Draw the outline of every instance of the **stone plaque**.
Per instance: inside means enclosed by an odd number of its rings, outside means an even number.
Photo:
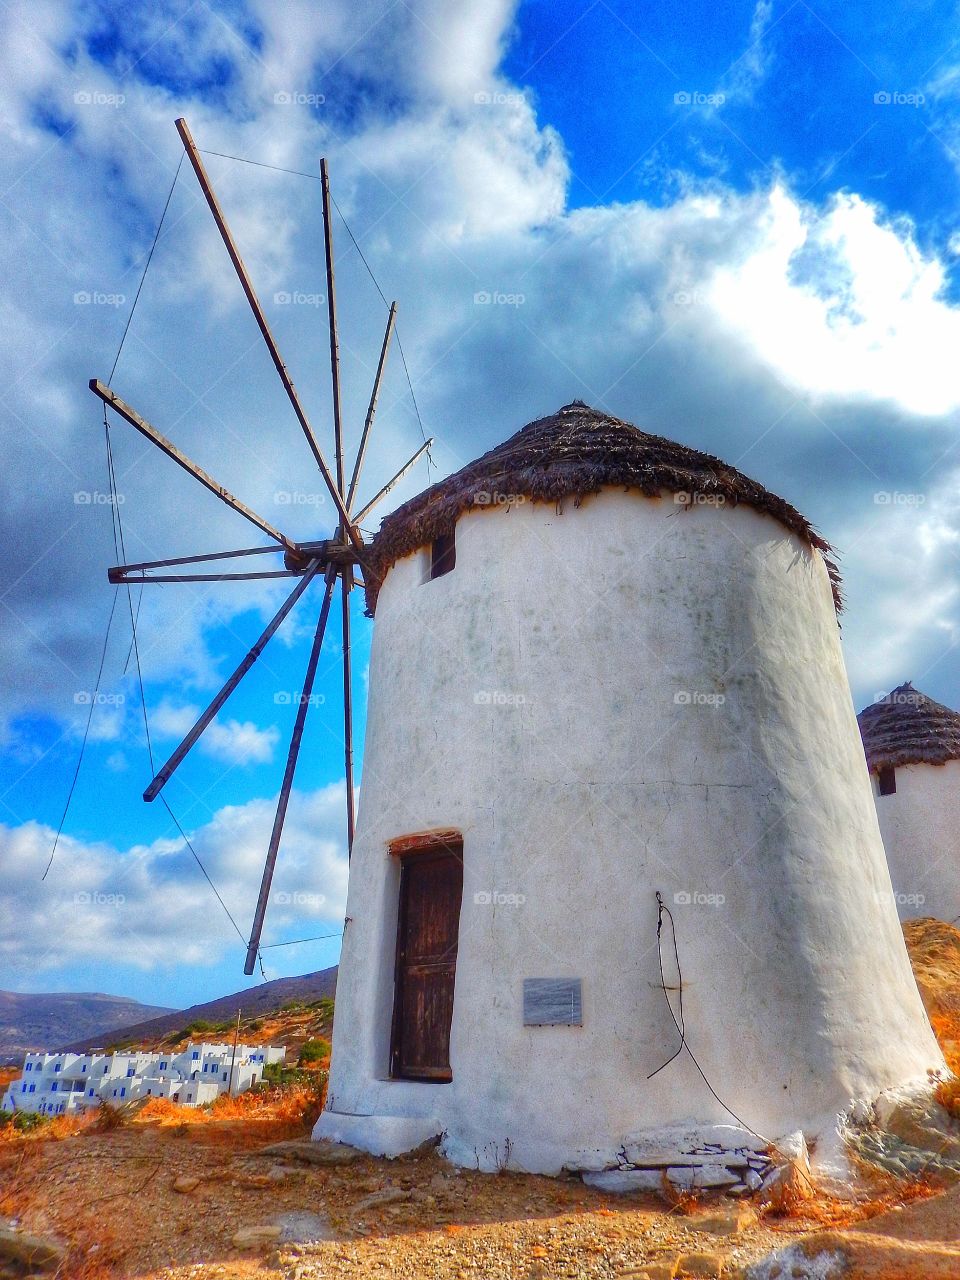
[[[544,1025],[582,1025],[582,1007],[581,978],[531,978],[523,980],[523,1025],[535,1026]]]

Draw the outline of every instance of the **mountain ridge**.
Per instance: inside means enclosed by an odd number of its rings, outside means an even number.
[[[241,991],[135,1023],[126,1023],[57,1046],[65,1050],[78,1051],[107,1047],[119,1041],[124,1043],[157,1041],[195,1021],[220,1023],[235,1017],[239,1009],[249,1017],[277,1012],[283,1003],[291,1001],[308,1002],[335,996],[338,966],[298,976],[279,978]]]
[[[147,1004],[130,997],[94,992],[45,992],[29,993],[0,990],[0,1061],[13,1061],[32,1051],[52,1050],[67,1039],[98,1035],[107,1029],[118,1029],[149,1018],[176,1013],[171,1007]]]

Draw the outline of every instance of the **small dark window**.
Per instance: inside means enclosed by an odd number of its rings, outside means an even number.
[[[451,531],[450,533],[441,535],[433,541],[431,551],[431,565],[430,578],[435,579],[452,571],[455,567],[456,557],[455,532]]]
[[[891,795],[896,793],[896,769],[892,766],[883,766],[878,771],[878,779],[879,795],[884,796]]]

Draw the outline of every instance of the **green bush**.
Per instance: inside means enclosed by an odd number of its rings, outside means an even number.
[[[304,1065],[320,1061],[329,1056],[331,1049],[330,1042],[323,1038],[309,1039],[302,1045],[298,1060],[298,1065]]]
[[[17,1131],[26,1132],[36,1129],[48,1122],[49,1118],[36,1113],[22,1112],[13,1113],[13,1126]]]

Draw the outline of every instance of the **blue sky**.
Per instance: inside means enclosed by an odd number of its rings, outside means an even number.
[[[384,509],[473,458],[532,418],[576,397],[728,459],[798,505],[839,549],[848,592],[843,641],[857,708],[907,677],[936,698],[960,707],[957,310],[960,49],[948,5],[760,3],[717,6],[419,0],[409,3],[88,4],[39,1],[5,6],[0,105],[7,142],[0,163],[0,254],[4,268],[3,537],[9,553],[0,635],[0,957],[0,986],[23,990],[98,989],[177,1006],[242,987],[242,948],[163,810],[139,800],[149,776],[125,596],[118,603],[91,740],[53,870],[40,882],[75,764],[112,596],[104,575],[113,553],[100,417],[86,380],[109,374],[180,151],[173,118],[185,114],[201,147],[311,174],[329,156],[335,195],[388,296],[400,299],[400,332],[435,462],[406,479]],[[250,505],[296,537],[325,537],[334,519],[191,173],[184,167],[112,385]],[[249,925],[292,717],[315,619],[317,591],[307,597],[169,788],[169,799],[244,930]],[[329,448],[330,414],[318,182],[209,155],[207,163],[299,389]],[[279,605],[283,586],[157,588],[143,596],[140,629],[147,702],[158,754],[172,747]],[[339,930],[345,893],[339,652],[330,636],[301,764],[267,934],[270,944]],[[257,543],[259,537],[118,423],[113,435],[129,559],[146,559]],[[355,448],[386,312],[339,222],[335,229],[348,442]],[[397,354],[393,353],[362,495],[372,493],[421,443],[420,428]],[[269,951],[269,975],[304,972],[336,962],[337,939]],[[354,638],[360,748],[371,628],[354,593]]]

